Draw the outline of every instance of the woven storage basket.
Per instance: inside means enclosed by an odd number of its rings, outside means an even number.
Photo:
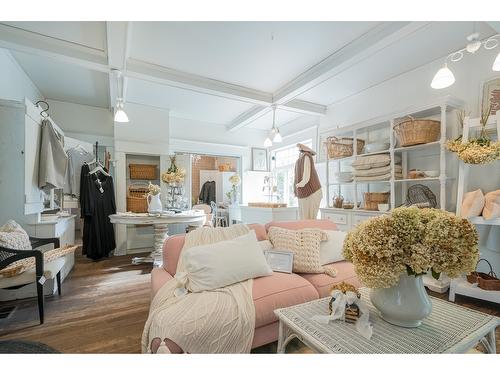
[[[472,284],[477,283],[479,288],[486,290],[493,290],[497,291],[500,290],[500,279],[497,278],[489,261],[483,258],[478,261],[476,267],[476,271],[472,272],[471,274],[467,275],[467,281]],[[489,266],[490,270],[488,274],[481,272],[477,272],[477,266],[481,261],[485,261]]]
[[[378,212],[378,204],[386,204],[389,202],[390,192],[365,192],[364,195],[364,209],[369,210],[377,210]]]
[[[420,184],[416,184],[408,188],[406,200],[404,206],[416,206],[420,208],[435,208],[437,205],[437,200],[435,194],[427,186]]]
[[[156,180],[157,178],[157,167],[156,165],[144,164],[129,164],[130,174],[130,178],[132,179],[151,180]]]
[[[133,184],[128,187],[127,202],[127,211],[138,213],[146,213],[148,210],[148,205],[146,196],[149,191],[147,187],[143,184]]]
[[[394,126],[394,131],[401,147],[433,142],[438,141],[440,136],[440,121],[423,119],[415,119],[409,116],[409,118],[402,121],[395,125]]]
[[[334,159],[352,156],[354,151],[353,144],[355,139],[348,137],[339,138],[332,136],[333,137],[328,137],[325,143],[327,147],[328,155],[329,159]],[[364,146],[365,141],[361,139],[357,139],[357,154],[360,154]]]

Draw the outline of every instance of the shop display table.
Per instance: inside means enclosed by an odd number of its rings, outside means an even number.
[[[147,257],[139,257],[133,258],[132,263],[134,264],[145,263],[145,262],[152,263],[156,266],[160,266],[162,263],[163,244],[168,235],[168,224],[180,224],[203,225],[206,215],[203,211],[193,210],[176,214],[168,213],[164,213],[160,215],[127,213],[118,213],[109,216],[111,223],[126,225],[153,225],[154,229],[154,251]]]
[[[420,327],[414,328],[405,328],[390,324],[380,318],[377,311],[370,302],[368,288],[361,288],[362,300],[368,305],[370,312],[370,320],[373,324],[373,334],[371,339],[366,339],[357,332],[354,324],[338,321],[331,321],[328,325],[319,323],[311,319],[315,315],[328,315],[328,307],[329,297],[286,308],[274,310],[279,319],[279,330],[278,353],[284,353],[287,345],[292,338],[297,338],[318,353],[337,353],[341,354],[356,353],[370,354],[375,353],[390,353],[407,354],[420,353],[424,354],[441,353],[465,353],[481,341],[489,353],[496,353],[495,336],[495,330],[500,324],[500,318],[470,309],[445,301],[431,297],[433,307],[431,315],[425,319]]]

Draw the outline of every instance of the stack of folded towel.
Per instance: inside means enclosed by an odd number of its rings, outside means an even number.
[[[389,154],[379,154],[361,157],[360,157],[353,162],[352,166],[354,169],[354,176],[357,181],[378,181],[389,180],[391,177],[391,159]],[[395,155],[395,179],[399,179],[403,178],[402,173],[401,160],[400,156]]]

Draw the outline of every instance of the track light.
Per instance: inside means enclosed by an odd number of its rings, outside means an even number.
[[[451,70],[448,68],[446,62],[443,67],[436,73],[431,83],[431,87],[434,89],[442,89],[450,86],[455,82],[455,78]]]

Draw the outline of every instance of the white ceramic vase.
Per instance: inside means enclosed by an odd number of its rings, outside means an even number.
[[[162,212],[162,204],[160,198],[160,193],[155,195],[149,193],[147,197],[148,207],[148,212],[153,214],[157,214]]]
[[[432,308],[432,303],[424,287],[422,276],[410,276],[405,273],[401,275],[398,285],[388,288],[373,288],[370,292],[370,298],[372,303],[379,311],[381,318],[392,324],[404,327],[417,327],[421,325],[423,319],[430,315]]]

